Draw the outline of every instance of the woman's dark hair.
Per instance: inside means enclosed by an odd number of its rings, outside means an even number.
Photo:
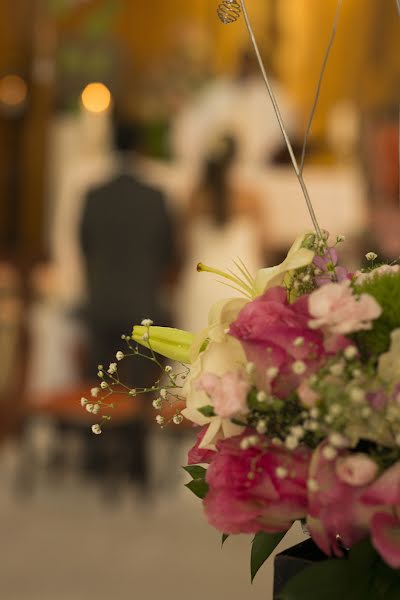
[[[223,136],[214,150],[206,160],[200,186],[209,202],[213,218],[216,225],[222,227],[227,222],[229,217],[228,176],[228,171],[236,156],[237,145],[233,137],[229,136]]]

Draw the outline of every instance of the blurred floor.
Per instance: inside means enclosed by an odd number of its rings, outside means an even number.
[[[110,505],[103,500],[97,488],[81,481],[72,472],[61,482],[50,481],[43,473],[32,496],[21,499],[14,491],[16,446],[9,442],[0,456],[0,530],[2,550],[0,565],[0,600],[151,600],[161,597],[165,600],[243,599],[272,600],[272,564],[262,569],[252,587],[249,580],[249,560],[250,538],[246,536],[230,538],[221,551],[219,533],[209,527],[203,517],[200,504],[183,485],[159,492],[145,505],[141,504],[131,488],[123,490],[119,501]],[[152,445],[156,476],[160,481],[162,474],[157,469],[157,457],[167,450],[166,439],[155,433]],[[297,526],[290,535],[287,546],[297,542],[301,535]],[[179,468],[174,464],[170,464],[171,474]],[[181,461],[184,465],[185,451],[182,445]]]

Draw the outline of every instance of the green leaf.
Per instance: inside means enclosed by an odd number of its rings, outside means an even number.
[[[193,479],[193,480],[186,484],[185,485],[186,487],[192,491],[195,495],[201,499],[205,498],[208,492],[209,487],[208,485],[204,480],[200,479]]]
[[[226,533],[222,534],[222,538],[221,545],[222,547],[227,539],[228,539],[229,535],[230,534],[224,534]]]
[[[205,479],[205,476],[207,471],[205,468],[198,465],[189,465],[182,468],[194,479]]]
[[[197,409],[198,411],[199,412],[206,417],[211,417],[215,416],[214,407],[210,405],[206,405]]]
[[[286,530],[285,532],[273,533],[258,532],[255,536],[252,543],[251,558],[251,581],[253,581],[255,576],[260,568],[283,538],[287,532]]]

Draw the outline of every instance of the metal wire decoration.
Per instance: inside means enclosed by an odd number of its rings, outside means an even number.
[[[241,8],[239,3],[234,0],[223,0],[219,5],[217,9],[217,14],[222,23],[226,24],[230,24],[236,22],[239,18],[241,14]]]
[[[330,38],[323,62],[317,87],[315,98],[305,134],[301,159],[299,164],[294,153],[293,148],[284,124],[278,103],[268,77],[248,14],[245,0],[239,0],[240,3],[239,8],[243,14],[246,26],[259,64],[263,79],[265,84],[271,101],[284,139],[294,168],[295,173],[303,193],[312,222],[318,238],[322,239],[322,232],[316,216],[312,202],[303,175],[303,171],[307,142],[320,92],[322,81],[330,51],[334,41],[338,24],[339,17],[343,0],[338,0],[335,18]],[[399,5],[400,0],[396,0]]]

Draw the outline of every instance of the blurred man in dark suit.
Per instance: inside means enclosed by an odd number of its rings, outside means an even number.
[[[97,373],[97,364],[106,364],[115,360],[115,351],[122,349],[121,334],[130,332],[133,325],[145,318],[150,318],[157,324],[166,324],[167,318],[161,307],[160,290],[173,264],[174,254],[173,228],[163,193],[141,180],[138,166],[140,161],[135,153],[138,143],[138,135],[136,126],[116,121],[115,141],[118,157],[117,169],[111,179],[92,189],[87,194],[82,216],[80,237],[85,266],[87,285],[86,319],[89,336],[89,366],[92,375]],[[146,451],[146,425],[140,417],[130,424],[131,429],[128,435],[135,447],[131,457],[134,464],[130,472],[145,484],[147,480]],[[123,382],[132,387],[149,386],[152,375],[151,362],[135,358],[120,364]]]

